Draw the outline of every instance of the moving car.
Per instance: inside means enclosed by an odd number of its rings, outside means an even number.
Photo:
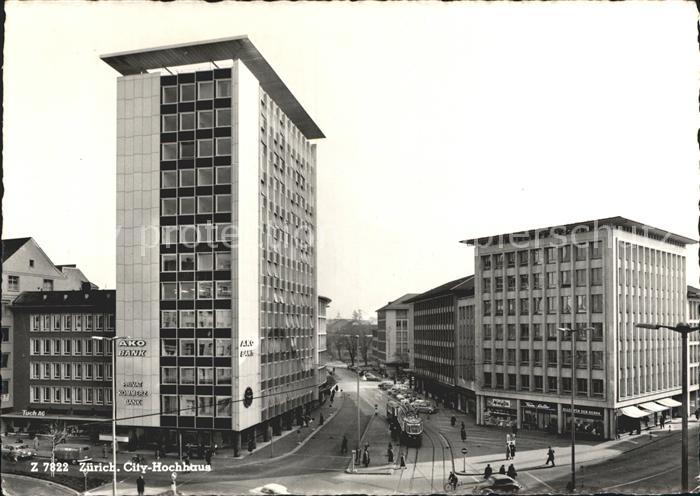
[[[378,387],[383,390],[387,390],[394,386],[393,381],[381,381],[380,383],[379,381]]]
[[[518,492],[522,487],[519,483],[509,476],[501,474],[494,474],[484,482],[477,485],[474,490],[474,494],[484,495],[499,494],[513,494]]]
[[[368,381],[371,381],[376,382],[381,381],[381,378],[375,375],[370,373],[366,373],[365,375],[365,379]]]
[[[16,442],[12,443],[3,442],[1,448],[1,453],[3,458],[9,459],[14,461],[30,459],[36,456],[36,451],[32,449],[26,444]]]
[[[77,464],[80,462],[87,462],[92,460],[90,453],[90,445],[72,444],[60,444],[54,448],[54,456],[56,461],[65,462],[72,464]]]
[[[285,486],[278,484],[274,483],[270,483],[260,487],[255,488],[250,490],[250,493],[258,495],[287,495],[291,494]]]

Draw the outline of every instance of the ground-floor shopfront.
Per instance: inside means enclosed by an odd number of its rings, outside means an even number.
[[[451,408],[469,414],[475,414],[476,410],[476,397],[475,392],[469,389],[447,384],[419,375],[414,375],[414,387],[416,391],[435,401],[438,406],[442,407]]]
[[[509,397],[505,396],[477,395],[476,400],[477,425],[493,426],[510,430],[528,430],[562,434],[569,432],[571,420],[571,402],[551,401],[542,401],[533,399]],[[576,405],[574,412],[576,420],[575,424],[577,433],[585,437],[605,439],[610,437],[612,432],[616,432],[612,428],[612,409],[595,406]]]
[[[669,397],[652,400],[641,401],[621,407],[613,408],[606,405],[596,405],[584,400],[576,402],[574,411],[576,435],[580,437],[595,439],[612,439],[624,432],[640,432],[644,429],[660,426],[680,414],[680,397]],[[476,394],[476,424],[504,428],[511,430],[520,429],[542,431],[560,434],[570,433],[571,423],[571,400],[562,398],[557,401],[542,401],[537,399],[511,397],[503,395]]]

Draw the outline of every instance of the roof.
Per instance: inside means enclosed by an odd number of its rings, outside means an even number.
[[[634,232],[682,246],[697,243],[697,240],[673,233],[622,217],[618,216],[607,218],[573,223],[510,233],[506,233],[459,241],[472,246],[493,243],[497,239],[499,243],[510,242],[521,242],[545,236],[568,234],[572,232],[586,232],[582,230],[597,230],[603,226],[622,229],[630,232]]]
[[[687,288],[687,296],[690,298],[700,298],[700,288],[697,288],[690,285],[688,285]]]
[[[316,139],[325,137],[320,129],[307,113],[281,79],[246,35],[172,45],[101,55],[101,59],[123,75],[132,75],[144,73],[149,69],[187,65],[233,59],[240,59],[259,81],[262,87],[301,131],[307,139]]]
[[[327,306],[332,300],[330,298],[320,295],[318,295],[318,299],[320,302],[324,302]]]
[[[51,309],[90,308],[96,311],[115,312],[116,290],[91,290],[87,291],[78,290],[76,291],[31,291],[21,293],[14,301],[12,305],[13,310],[30,309]]]
[[[399,309],[403,307],[401,306],[406,304],[406,300],[418,295],[418,293],[408,293],[393,301],[388,302],[385,306],[375,311],[377,312],[394,309]]]
[[[2,261],[3,263],[14,254],[14,253],[31,239],[30,237],[24,237],[24,238],[2,239]]]
[[[405,303],[413,303],[427,299],[452,294],[456,294],[460,296],[474,295],[474,275],[470,275],[449,282],[429,290],[405,301]]]

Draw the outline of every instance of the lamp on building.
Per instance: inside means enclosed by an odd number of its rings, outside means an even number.
[[[562,332],[570,333],[571,339],[571,355],[572,357],[571,366],[571,422],[570,426],[571,432],[571,492],[575,491],[576,486],[575,465],[575,402],[576,380],[576,367],[577,363],[576,358],[576,350],[574,334],[577,332],[592,331],[596,329],[592,327],[578,328],[569,328],[561,327],[557,329]]]
[[[682,422],[682,472],[681,490],[684,494],[688,492],[688,393],[688,333],[700,330],[700,326],[692,326],[688,324],[680,323],[675,326],[670,326],[654,324],[643,324],[635,324],[637,328],[658,330],[659,329],[667,329],[681,334],[682,358],[681,372],[682,384],[682,410],[681,414]]]
[[[112,465],[113,473],[112,490],[113,496],[117,496],[117,475],[116,452],[117,441],[116,438],[116,352],[115,341],[119,337],[91,336],[91,339],[99,341],[107,341],[110,343],[112,355]],[[124,339],[131,339],[127,335]]]

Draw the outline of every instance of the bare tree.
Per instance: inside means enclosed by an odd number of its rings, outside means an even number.
[[[370,334],[361,334],[360,339],[359,346],[361,355],[364,361],[365,366],[368,366],[369,354],[371,348],[373,340],[373,336]]]
[[[333,335],[329,335],[328,338],[332,343],[331,350],[334,345],[337,352],[338,360],[342,360],[343,350],[344,346],[345,346],[344,342],[344,338],[341,336]]]
[[[351,366],[355,366],[355,359],[357,355],[358,347],[357,337],[349,335],[345,335],[343,341],[350,357],[351,362]]]
[[[352,320],[357,321],[361,321],[363,317],[363,313],[361,309],[356,309],[358,310],[353,310],[352,316]]]
[[[57,445],[64,441],[69,436],[70,432],[65,423],[66,422],[55,422],[50,425],[48,434],[41,434],[41,436],[46,437],[51,441],[51,454],[52,458],[51,467],[51,475],[54,476],[55,456],[55,449]]]

